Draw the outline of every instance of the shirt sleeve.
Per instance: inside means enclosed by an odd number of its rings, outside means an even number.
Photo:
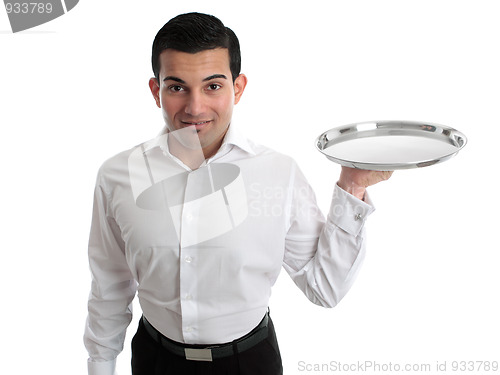
[[[89,354],[88,365],[88,375],[114,375],[116,358],[123,349],[126,330],[132,318],[132,301],[136,293],[137,285],[127,264],[125,254],[125,247],[120,233],[120,229],[110,213],[110,200],[99,173],[94,194],[94,204],[88,250],[89,256],[89,262],[92,279],[88,305],[88,314],[84,336],[84,343]]]
[[[352,285],[359,270],[365,254],[364,227],[365,220],[374,210],[368,195],[362,201],[341,189],[338,185],[335,185],[331,205],[326,220],[317,205],[314,193],[300,170],[296,167],[293,178],[293,194],[289,228],[285,240],[285,253],[283,266],[297,286],[301,289],[309,300],[318,305],[326,307],[334,307],[345,295]]]

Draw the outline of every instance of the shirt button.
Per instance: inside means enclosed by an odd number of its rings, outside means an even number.
[[[193,216],[192,214],[188,214],[186,217],[187,221],[192,221],[194,217]]]
[[[186,294],[184,299],[188,301],[192,300],[192,295],[188,294]]]
[[[363,220],[362,219],[362,217],[360,213],[359,213],[355,215],[355,221]]]
[[[189,333],[193,331],[193,328],[189,326],[185,328],[185,332],[188,332]]]
[[[194,259],[190,256],[186,256],[185,258],[185,262],[187,263],[191,263],[193,260]]]

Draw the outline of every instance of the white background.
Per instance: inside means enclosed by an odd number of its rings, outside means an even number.
[[[467,134],[470,143],[452,160],[432,167],[395,173],[391,180],[369,189],[377,209],[368,222],[368,255],[359,278],[346,298],[334,309],[323,309],[309,303],[284,272],[273,290],[271,310],[279,338],[286,375],[300,373],[299,361],[309,364],[337,362],[375,361],[379,364],[432,364],[447,362],[451,374],[451,361],[500,361],[498,212],[500,208],[496,184],[499,142],[500,58],[498,51],[500,31],[496,1],[388,1],[175,1],[83,0],[67,15],[28,31],[12,35],[5,11],[0,11],[0,78],[2,270],[1,322],[3,347],[0,374],[85,374],[87,355],[82,342],[90,280],[86,255],[94,182],[98,167],[107,157],[156,136],[163,122],[149,91],[151,43],[158,29],[174,15],[192,10],[215,14],[238,34],[242,48],[243,70],[250,82],[236,111],[234,121],[249,137],[295,157],[316,191],[319,202],[326,212],[340,168],[315,150],[314,138],[329,128],[360,121],[394,119],[428,121],[452,126]],[[130,344],[140,313],[138,308],[117,366],[120,374],[129,374]]]

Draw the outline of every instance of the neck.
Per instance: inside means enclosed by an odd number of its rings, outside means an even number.
[[[199,168],[206,158],[205,154],[200,144],[199,139],[195,132],[193,134],[192,130],[181,130],[173,132],[169,132],[168,141],[169,152],[180,160],[192,170]]]

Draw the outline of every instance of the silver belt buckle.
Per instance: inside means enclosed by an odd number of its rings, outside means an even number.
[[[199,349],[185,348],[185,356],[187,360],[202,361],[212,361],[212,353],[211,349]]]

